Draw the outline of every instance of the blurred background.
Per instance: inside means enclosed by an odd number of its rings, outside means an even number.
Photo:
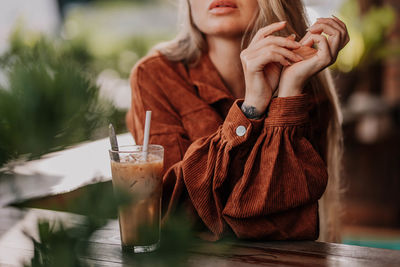
[[[110,121],[115,125],[118,133],[126,132],[124,117],[130,103],[129,73],[136,61],[145,55],[154,44],[172,38],[176,32],[176,4],[174,0],[34,0],[1,0],[0,5],[0,168],[5,168],[16,161],[37,159],[50,152],[58,151],[85,141],[91,141],[106,137]],[[346,22],[352,40],[341,53],[332,70],[340,96],[344,115],[345,148],[344,163],[344,217],[342,235],[343,243],[394,249],[400,249],[400,40],[399,0],[309,0],[305,2],[311,23],[317,18],[335,14]]]

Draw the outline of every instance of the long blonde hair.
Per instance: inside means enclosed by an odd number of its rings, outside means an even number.
[[[310,79],[307,85],[312,91],[316,100],[323,98],[328,99],[329,107],[329,111],[331,116],[328,123],[326,144],[327,146],[325,158],[327,162],[329,179],[327,188],[323,196],[319,201],[320,233],[319,240],[327,242],[340,242],[340,237],[341,193],[341,163],[343,147],[342,122],[342,115],[338,96],[333,84],[331,76],[328,70],[324,70]],[[286,36],[295,33],[298,39],[305,35],[308,24],[303,5],[301,0],[258,0],[260,8],[242,39],[242,48],[246,48],[252,38],[259,29],[269,24],[285,20],[288,26],[285,30],[281,31],[279,35]],[[204,36],[198,29],[193,21],[188,0],[180,0],[179,13],[180,30],[176,38],[171,41],[159,44],[153,49],[159,51],[171,61],[180,61],[188,65],[195,65],[199,60],[202,53],[207,51],[207,44]]]

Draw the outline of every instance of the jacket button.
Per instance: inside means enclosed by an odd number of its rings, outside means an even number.
[[[242,126],[238,126],[236,129],[236,133],[239,137],[240,135],[240,137],[245,135],[247,130],[246,127],[241,125]]]

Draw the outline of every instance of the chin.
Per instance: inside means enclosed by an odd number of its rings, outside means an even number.
[[[207,35],[220,36],[235,37],[242,36],[246,28],[245,26],[237,24],[237,21],[227,20],[223,21],[220,21],[212,23],[209,24],[207,28],[203,31],[202,32]]]

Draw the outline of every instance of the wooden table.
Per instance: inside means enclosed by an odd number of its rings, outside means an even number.
[[[227,243],[230,247],[228,251],[219,249],[220,243],[207,243],[199,241],[199,246],[191,247],[186,266],[344,266],[348,267],[361,266],[400,266],[400,251],[335,244],[308,241],[290,242],[254,242],[244,241]],[[2,207],[0,211],[0,266],[22,266],[21,263],[30,259],[33,254],[33,247],[32,243],[23,232],[33,236],[37,235],[36,229],[37,219],[44,218],[50,220],[57,220],[61,219],[69,226],[80,224],[82,220],[82,216],[69,213],[38,209],[26,209],[22,210],[10,207]],[[93,235],[88,245],[92,247],[90,255],[82,258],[93,266],[135,266],[135,260],[127,256],[121,250],[118,224],[117,220],[109,220],[108,224]]]
[[[0,267],[20,266],[31,259],[33,255],[33,244],[26,234],[37,238],[37,223],[39,219],[54,221],[62,220],[67,227],[83,224],[83,217],[68,211],[68,205],[70,200],[85,194],[89,184],[111,186],[110,179],[109,161],[107,153],[108,146],[108,139],[98,141],[84,144],[70,149],[45,156],[39,160],[29,162],[15,168],[13,174],[0,175]],[[252,242],[244,241],[226,242],[222,245],[226,248],[221,250],[221,243],[207,243],[199,241],[191,248],[184,264],[188,266],[316,266],[343,266],[347,267],[362,266],[400,266],[400,251],[307,241],[303,242]],[[121,250],[118,224],[117,220],[110,219],[104,227],[94,233],[87,245],[91,248],[89,255],[81,256],[81,260],[88,262],[92,266],[137,266],[137,262]],[[30,208],[20,209],[6,205],[38,197],[42,199],[27,204]],[[118,136],[120,141],[132,144],[130,134]],[[91,165],[82,159],[92,158]],[[31,207],[48,208],[46,210]]]

